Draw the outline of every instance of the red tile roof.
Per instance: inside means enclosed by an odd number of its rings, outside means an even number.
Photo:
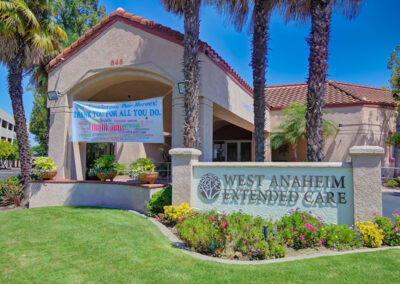
[[[129,25],[178,44],[183,45],[184,35],[181,33],[165,26],[127,12],[120,8],[119,8],[108,16],[82,36],[75,42],[52,60],[49,63],[46,67],[46,71],[50,73],[57,67],[61,65],[66,61],[74,54],[93,40],[100,34],[113,24],[118,21],[125,23]],[[220,68],[237,83],[249,94],[252,95],[252,89],[212,48],[205,42],[199,40],[199,51],[203,53],[207,56]]]
[[[391,94],[391,91],[378,88],[340,82],[332,81],[327,81],[325,97],[325,106],[330,107],[348,105],[369,105],[394,106],[395,102]],[[306,83],[300,83],[296,84],[266,86],[266,103],[270,110],[279,110],[294,102],[306,102],[306,97],[308,88]]]

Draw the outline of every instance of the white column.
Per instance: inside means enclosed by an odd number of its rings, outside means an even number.
[[[184,115],[184,96],[179,94],[177,88],[173,88],[172,105],[172,128],[171,147],[174,148],[179,148],[183,147],[183,137]]]
[[[188,148],[176,148],[170,150],[169,153],[172,158],[172,205],[177,206],[184,202],[188,203],[190,207],[192,203],[192,196],[191,196],[193,184],[193,174],[192,165],[197,162],[198,162],[198,158],[201,154],[200,150]]]
[[[70,178],[70,173],[68,170],[68,166],[72,157],[71,152],[68,151],[68,133],[70,117],[71,109],[66,106],[60,107],[50,107],[50,119],[49,142],[49,157],[51,157],[57,167],[57,174],[56,179],[63,179]]]
[[[353,175],[354,207],[354,222],[373,220],[375,214],[382,215],[382,203],[381,180],[381,157],[384,153],[384,149],[378,146],[355,146],[350,148],[349,153],[352,159]]]
[[[200,112],[199,119],[200,141],[200,145],[199,149],[201,150],[202,154],[200,157],[200,161],[211,162],[213,155],[213,102],[205,97],[200,97]]]

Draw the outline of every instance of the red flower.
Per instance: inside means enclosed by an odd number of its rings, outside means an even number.
[[[225,228],[227,224],[226,222],[223,222],[222,225],[223,228]]]

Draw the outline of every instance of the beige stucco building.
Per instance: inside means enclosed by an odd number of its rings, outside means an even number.
[[[153,22],[118,9],[94,27],[50,62],[47,69],[49,75],[48,91],[57,91],[59,95],[58,100],[49,100],[50,122],[49,156],[53,158],[58,168],[57,179],[85,179],[87,165],[88,143],[72,143],[69,136],[72,102],[77,101],[115,102],[132,101],[163,96],[164,144],[115,143],[107,148],[115,154],[119,163],[129,164],[140,157],[150,157],[156,162],[164,162],[166,150],[183,146],[183,137],[182,132],[184,120],[183,105],[183,95],[179,93],[178,83],[183,81],[182,65],[183,47],[183,34]],[[252,89],[206,42],[200,42],[200,126],[201,152],[200,161],[254,161],[253,128],[253,108]],[[336,137],[327,139],[324,149],[328,161],[349,161],[348,150],[352,145],[379,145],[386,149],[383,166],[390,165],[389,154],[389,147],[385,144],[385,140],[394,127],[394,117],[393,102],[389,93],[380,89],[335,82],[328,82],[326,107],[330,112],[325,116],[335,121],[340,129]],[[266,124],[266,160],[287,161],[293,160],[293,153],[289,151],[275,151],[271,153],[268,137],[271,132],[277,131],[277,127],[282,120],[281,109],[294,101],[305,101],[306,84],[294,84],[292,85],[267,87],[266,92],[267,101]],[[305,143],[301,142],[299,148],[299,160],[305,160]]]
[[[334,122],[339,127],[336,136],[325,138],[324,145],[325,161],[350,161],[349,150],[351,146],[382,146],[385,150],[385,155],[382,156],[382,167],[386,168],[394,166],[392,147],[385,142],[390,134],[395,131],[396,113],[395,108],[395,102],[389,90],[339,82],[331,81],[327,81],[324,106],[325,110],[324,119],[328,119]],[[270,110],[271,128],[271,133],[279,131],[278,126],[283,120],[282,109],[287,106],[295,102],[306,102],[307,86],[305,83],[296,84],[269,86],[266,89],[266,100]],[[289,147],[284,147],[284,149],[272,150],[272,161],[293,161],[294,157],[293,150]],[[298,148],[298,161],[306,161],[306,141],[300,141]]]
[[[13,116],[1,109],[0,110],[0,138],[1,140],[5,140],[11,143],[13,143],[16,138],[15,128],[15,124]]]
[[[119,162],[128,164],[140,157],[149,157],[156,161],[162,161],[161,147],[170,148],[181,147],[183,143],[182,129],[183,125],[183,95],[179,93],[177,84],[183,80],[182,65],[183,45],[183,34],[119,9],[103,20],[49,63],[47,69],[49,76],[48,91],[56,91],[60,94],[58,100],[47,102],[51,112],[50,123],[49,156],[53,158],[58,168],[58,179],[85,179],[87,143],[71,143],[69,137],[69,126],[73,101],[90,101],[109,102],[137,100],[164,96],[163,115],[165,144],[115,143],[114,152]],[[224,161],[249,161],[253,159],[253,133],[252,89],[245,82],[208,44],[200,42],[200,65],[201,69],[200,88],[200,149],[202,153],[200,160],[205,161],[219,160]],[[269,131],[269,114],[267,113],[266,135]]]

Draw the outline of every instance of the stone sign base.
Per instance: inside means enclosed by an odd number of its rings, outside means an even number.
[[[355,146],[350,149],[349,153],[352,158],[352,163],[316,162],[297,162],[289,163],[267,162],[255,163],[251,162],[239,163],[216,162],[210,163],[197,161],[202,152],[196,149],[180,148],[169,150],[172,157],[173,194],[172,201],[174,206],[186,201],[192,207],[202,210],[215,210],[226,213],[230,213],[239,211],[268,219],[276,219],[295,209],[310,211],[315,215],[322,217],[326,222],[352,225],[359,221],[372,220],[375,214],[382,214],[382,208],[380,170],[381,156],[384,150],[380,147],[370,146]]]

